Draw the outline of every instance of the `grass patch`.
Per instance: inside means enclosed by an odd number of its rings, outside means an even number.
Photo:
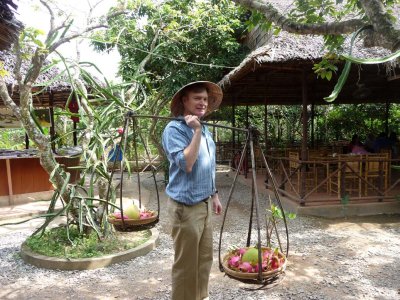
[[[99,241],[95,232],[93,231],[90,235],[86,236],[80,233],[76,226],[72,226],[69,230],[69,239],[68,239],[66,227],[59,227],[46,230],[43,236],[35,235],[37,236],[29,237],[26,241],[26,245],[35,253],[51,257],[66,258],[87,258],[100,257],[109,254],[117,253],[123,251],[136,247],[146,242],[150,238],[151,234],[150,230],[146,230],[133,232],[117,232],[116,234]]]

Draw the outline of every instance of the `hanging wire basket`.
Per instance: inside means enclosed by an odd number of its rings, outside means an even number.
[[[224,255],[222,262],[222,266],[225,273],[231,277],[239,279],[248,280],[258,280],[259,276],[258,268],[259,269],[258,263],[253,265],[249,264],[244,264],[241,260],[234,259],[240,257],[239,249],[235,250],[237,251],[232,251]],[[261,247],[263,253],[274,253],[274,258],[263,259],[264,262],[261,265],[262,270],[261,277],[265,280],[273,278],[278,276],[284,272],[286,268],[287,261],[286,256],[282,253],[271,248],[267,247]],[[247,251],[253,247],[244,247],[243,249]]]
[[[267,171],[267,176],[272,182],[274,190],[276,206],[273,205],[269,196],[269,202],[271,209],[271,216],[266,222],[266,232],[267,238],[264,244],[261,239],[261,214],[259,206],[259,198],[257,186],[256,169],[254,150],[254,145],[256,132],[255,128],[248,128],[246,140],[229,194],[220,231],[219,248],[219,268],[229,276],[234,279],[254,283],[267,284],[272,279],[282,275],[286,268],[289,249],[289,237],[287,224],[285,214],[280,199],[275,179],[269,167],[266,159],[261,150],[261,152],[264,164]],[[241,171],[247,154],[248,147],[251,160],[252,172],[252,188],[251,211],[246,247],[232,249],[223,255],[221,254],[222,246],[222,240],[225,222],[240,169]],[[279,235],[279,231],[277,227],[277,217],[276,211],[279,211],[279,217],[283,220],[286,236],[286,247],[284,247],[283,240]],[[251,231],[254,224],[255,224],[257,231],[257,242],[255,247],[250,247],[251,241]],[[271,244],[273,232],[276,235],[277,247],[273,248]],[[253,221],[254,211],[256,218],[253,225]]]
[[[115,229],[119,231],[131,230],[136,228],[137,227],[145,225],[154,224],[158,221],[158,213],[154,211],[154,215],[143,219],[124,219],[124,221],[121,219],[114,218],[109,216],[107,221],[111,224],[113,224]]]
[[[145,209],[142,204],[142,194],[141,187],[140,170],[138,161],[137,138],[141,141],[151,166],[150,155],[140,130],[135,114],[130,110],[126,115],[123,130],[121,134],[121,141],[119,145],[121,145],[122,157],[120,169],[119,190],[119,198],[120,202],[119,211],[109,213],[107,210],[107,221],[114,226],[115,229],[119,231],[131,231],[137,229],[149,228],[157,224],[159,220],[160,210],[160,204],[158,187],[156,179],[155,169],[152,165],[151,170],[157,197],[157,211],[153,210]],[[124,158],[126,158],[126,154],[128,142],[129,130],[129,124],[132,128],[132,134],[131,138],[135,157],[135,171],[137,176],[138,198],[139,205],[137,214],[137,218],[129,218],[124,214],[123,197],[124,189],[123,191],[124,183],[123,185],[124,177]],[[116,168],[116,159],[114,162],[111,173],[107,197],[109,200],[109,193],[112,180]],[[133,202],[132,205],[136,205]]]

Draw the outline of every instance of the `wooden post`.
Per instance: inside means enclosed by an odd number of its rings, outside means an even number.
[[[29,149],[29,137],[25,132],[25,149]]]
[[[315,145],[315,134],[314,130],[315,130],[314,126],[315,118],[315,106],[313,102],[311,105],[311,144],[314,149]]]
[[[248,129],[250,125],[249,122],[249,107],[250,106],[246,105],[246,128]],[[245,166],[249,166],[248,160],[249,156],[250,147],[246,148],[248,149],[246,154],[245,161]],[[248,168],[246,167],[244,171],[245,173],[245,178],[247,178],[248,172]]]
[[[307,136],[308,128],[308,113],[307,108],[308,98],[307,87],[306,76],[306,72],[307,71],[303,70],[301,75],[302,79],[302,143],[300,163],[301,163],[301,171],[300,194],[300,204],[303,205],[305,204],[304,198],[306,190],[306,165],[301,162],[308,160],[307,146],[307,142],[308,134]]]
[[[77,131],[76,133],[77,126],[77,122],[74,121],[73,124],[73,140],[74,146],[77,146]]]
[[[265,150],[267,150],[267,146],[268,132],[267,133],[268,127],[268,112],[267,103],[267,99],[265,100],[264,109],[264,136]]]
[[[232,110],[232,127],[236,127],[235,110],[235,103],[236,97],[235,95],[233,99]],[[232,131],[232,157],[234,157],[235,153],[235,147],[236,145],[235,140],[235,136],[236,132],[234,131]]]
[[[8,159],[6,159],[6,164],[7,180],[8,186],[9,204],[10,206],[14,204],[13,188],[12,185],[12,176],[11,171],[10,160]]]
[[[347,165],[347,161],[345,162],[339,160],[339,180],[340,184],[339,191],[340,199],[344,199],[344,198],[346,194],[346,180],[345,180]]]

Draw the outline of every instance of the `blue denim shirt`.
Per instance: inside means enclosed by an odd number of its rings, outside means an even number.
[[[202,126],[202,134],[198,157],[190,173],[186,173],[186,162],[183,151],[190,143],[194,134],[194,130],[187,125],[184,120],[180,121],[174,120],[167,124],[162,136],[162,142],[164,150],[169,161],[169,182],[166,188],[166,192],[168,196],[177,201],[189,205],[193,205],[201,201],[215,193],[215,175],[216,165],[215,158],[216,148],[212,138],[211,134],[205,126]]]

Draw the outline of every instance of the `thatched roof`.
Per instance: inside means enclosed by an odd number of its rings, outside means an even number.
[[[63,107],[65,104],[71,91],[71,87],[64,77],[60,75],[60,69],[53,67],[47,70],[39,76],[35,84],[34,91],[42,91],[38,94],[33,96],[33,106],[44,107],[51,106],[51,99],[54,106],[58,106]],[[13,99],[17,105],[19,102],[18,84],[13,75],[13,70],[15,63],[15,55],[8,51],[0,51],[0,61],[5,62],[4,68],[8,71],[9,75],[5,77],[5,80]],[[24,75],[28,71],[29,65],[29,61],[23,61],[22,68],[22,72]],[[51,64],[48,61],[45,66]],[[0,101],[0,107],[4,104]],[[46,85],[46,89],[42,90]]]
[[[11,44],[18,40],[18,36],[23,27],[22,23],[15,18],[14,14],[14,10],[16,10],[17,6],[12,0],[2,0],[0,3],[0,50],[9,49]]]
[[[251,52],[242,62],[239,66],[223,77],[219,84],[224,89],[224,97],[222,105],[251,105],[268,103],[273,104],[302,104],[302,78],[304,75],[307,86],[309,103],[316,103],[325,104],[324,97],[329,95],[337,81],[340,70],[330,81],[318,79],[312,68],[314,64],[320,61],[323,55],[323,40],[321,36],[297,35],[282,31],[278,36],[267,34],[261,37],[267,44]],[[400,72],[399,68],[389,69],[384,65],[365,65],[361,66],[353,65],[349,78],[341,94],[335,103],[358,103],[391,101],[400,103],[400,87],[399,80],[388,81],[388,72]],[[359,57],[379,57],[389,54],[387,50],[380,48],[364,48],[357,43],[353,51],[353,55]],[[261,39],[259,35],[252,40]]]

